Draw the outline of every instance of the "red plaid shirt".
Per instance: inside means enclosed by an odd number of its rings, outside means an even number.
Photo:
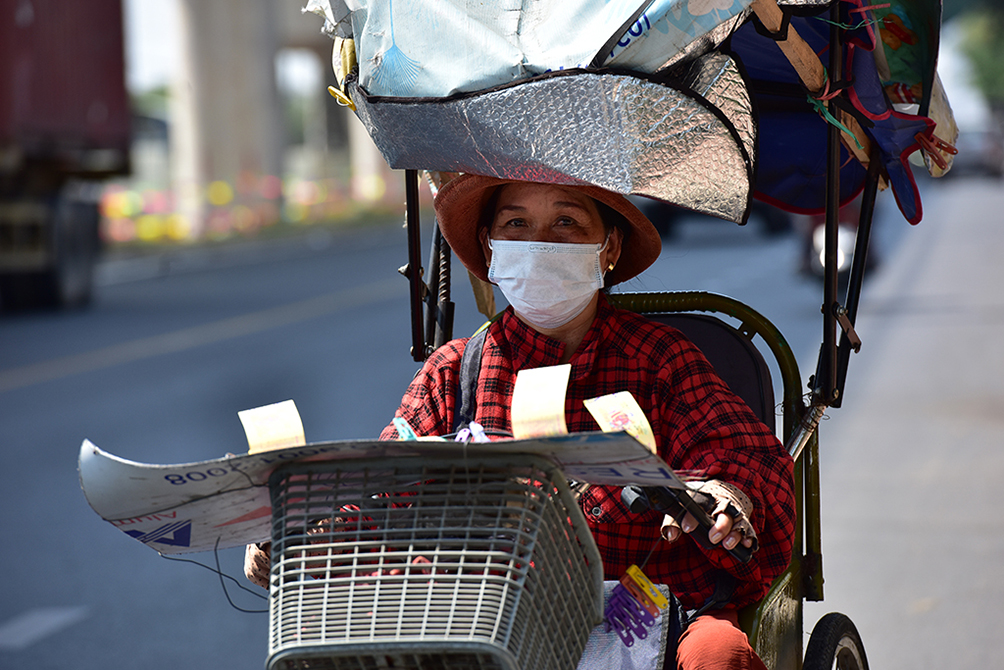
[[[714,593],[717,569],[726,569],[740,579],[731,603],[739,608],[761,598],[777,575],[788,566],[792,549],[795,518],[792,460],[771,431],[724,384],[698,349],[676,329],[612,307],[601,295],[597,317],[571,360],[572,370],[564,408],[569,432],[594,431],[600,429],[582,403],[585,399],[626,390],[631,392],[651,422],[661,456],[675,469],[730,482],[749,495],[754,505],[751,521],[757,531],[760,548],[748,565],[741,565],[719,548],[705,553],[692,539],[664,542],[658,533],[663,515],[652,512],[632,514],[622,505],[618,487],[591,486],[579,501],[601,553],[606,579],[618,579],[632,562],[640,565],[654,547],[644,571],[654,582],[667,584],[687,608],[698,608]],[[563,345],[520,322],[510,308],[488,328],[477,387],[476,419],[486,430],[510,432],[510,406],[517,371],[558,364],[563,352]],[[452,433],[461,358],[466,339],[451,341],[432,354],[410,385],[396,414],[406,420],[420,436]],[[397,432],[391,424],[382,432],[381,439],[397,439]]]

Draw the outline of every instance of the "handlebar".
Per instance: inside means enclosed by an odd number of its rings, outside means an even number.
[[[622,490],[621,499],[632,513],[639,513],[649,509],[667,514],[679,520],[685,512],[691,514],[699,526],[689,535],[704,549],[725,548],[710,542],[708,534],[714,523],[702,505],[706,500],[711,500],[711,496],[695,491],[691,492],[663,487],[626,486]],[[743,563],[748,563],[752,557],[751,549],[740,543],[733,548],[725,550],[734,558]],[[724,512],[733,517],[738,516],[738,510],[730,503]],[[694,497],[701,497],[700,502]]]

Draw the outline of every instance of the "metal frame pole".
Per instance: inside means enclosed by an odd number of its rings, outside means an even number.
[[[408,263],[402,270],[410,283],[410,295],[412,338],[411,355],[416,362],[424,361],[426,357],[422,304],[426,288],[422,279],[423,271],[420,258],[421,250],[420,220],[418,182],[418,170],[405,170],[406,216],[406,224],[408,239]]]
[[[881,172],[881,163],[876,151],[871,159],[862,196],[859,220],[856,234],[855,245],[845,301],[844,312],[848,322],[853,327],[855,323],[868,256],[876,200]],[[837,374],[836,385],[837,395],[833,402],[833,407],[841,407],[851,351],[857,349],[846,332],[842,332],[837,351]]]
[[[814,391],[826,405],[835,401],[836,392],[837,308],[837,274],[838,232],[840,201],[840,184],[841,148],[840,131],[834,124],[827,124],[827,160],[825,236],[824,258],[823,339],[816,375]],[[840,80],[842,73],[842,52],[839,25],[840,21],[839,2],[834,1],[831,6],[831,18],[828,74],[831,85]],[[828,103],[831,115],[838,113],[835,101],[831,99]]]

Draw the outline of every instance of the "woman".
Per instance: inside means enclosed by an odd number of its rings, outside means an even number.
[[[570,362],[572,369],[566,397],[566,422],[570,432],[599,430],[582,400],[625,390],[632,392],[652,425],[661,455],[671,467],[708,481],[705,489],[717,502],[709,541],[731,548],[741,543],[757,552],[749,563],[741,564],[717,547],[705,551],[684,536],[697,526],[688,514],[680,523],[656,513],[631,514],[622,504],[618,487],[592,486],[580,496],[580,504],[602,555],[606,579],[619,579],[629,565],[645,563],[645,572],[654,582],[667,584],[686,609],[695,610],[709,603],[724,574],[733,576],[736,586],[727,605],[716,605],[691,622],[680,640],[676,657],[666,659],[666,668],[763,668],[737,623],[736,609],[759,600],[790,559],[795,517],[791,459],[769,429],[721,381],[701,353],[679,331],[609,305],[600,289],[632,278],[652,264],[661,250],[661,239],[652,225],[626,198],[593,186],[561,186],[464,175],[443,186],[434,202],[440,227],[455,254],[474,275],[497,284],[511,305],[486,329],[472,415],[487,431],[511,432],[510,405],[517,371]],[[433,353],[409,387],[396,414],[421,435],[443,435],[456,430],[460,366],[467,339],[453,340]],[[251,550],[247,571],[253,580],[267,585],[267,559]],[[393,423],[382,432],[381,439],[398,439]],[[720,512],[731,502],[740,512],[735,518]]]
[[[601,552],[606,579],[618,579],[632,562],[640,564],[652,550],[644,571],[655,583],[667,583],[686,609],[697,609],[709,601],[724,570],[739,580],[728,605],[692,621],[680,642],[677,661],[683,668],[763,668],[736,622],[736,609],[759,600],[790,560],[795,517],[791,459],[769,429],[720,380],[702,354],[679,331],[609,305],[600,289],[631,279],[652,264],[661,250],[661,241],[653,226],[626,198],[593,186],[560,186],[465,175],[443,186],[434,203],[440,227],[455,254],[474,275],[497,284],[511,305],[488,329],[483,346],[474,417],[487,431],[510,431],[510,399],[518,370],[571,362],[572,370],[566,400],[566,421],[570,432],[599,430],[582,400],[628,389],[640,404],[653,427],[661,455],[670,466],[714,482],[705,487],[723,510],[730,501],[742,512],[737,519],[718,513],[708,539],[714,544],[759,548],[750,564],[740,564],[718,548],[704,552],[694,541],[679,538],[697,525],[688,515],[680,524],[654,513],[633,515],[621,504],[619,488],[593,486],[581,496],[580,503]],[[454,340],[435,352],[412,382],[397,412],[420,435],[441,435],[454,431],[460,363],[466,340]],[[393,425],[383,431],[381,439],[397,439]]]

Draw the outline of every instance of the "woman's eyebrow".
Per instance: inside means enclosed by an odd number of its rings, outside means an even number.
[[[580,203],[573,201],[556,201],[553,206],[560,208],[572,208],[586,212],[589,211],[587,207]],[[508,211],[524,212],[528,209],[523,206],[515,204],[507,204],[499,207],[496,214]]]
[[[496,210],[496,215],[506,211],[510,211],[521,212],[526,211],[525,207],[518,205],[502,205]]]
[[[572,201],[558,201],[553,204],[558,207],[566,207],[578,209],[584,211],[588,211],[588,208],[584,205],[578,202]]]

